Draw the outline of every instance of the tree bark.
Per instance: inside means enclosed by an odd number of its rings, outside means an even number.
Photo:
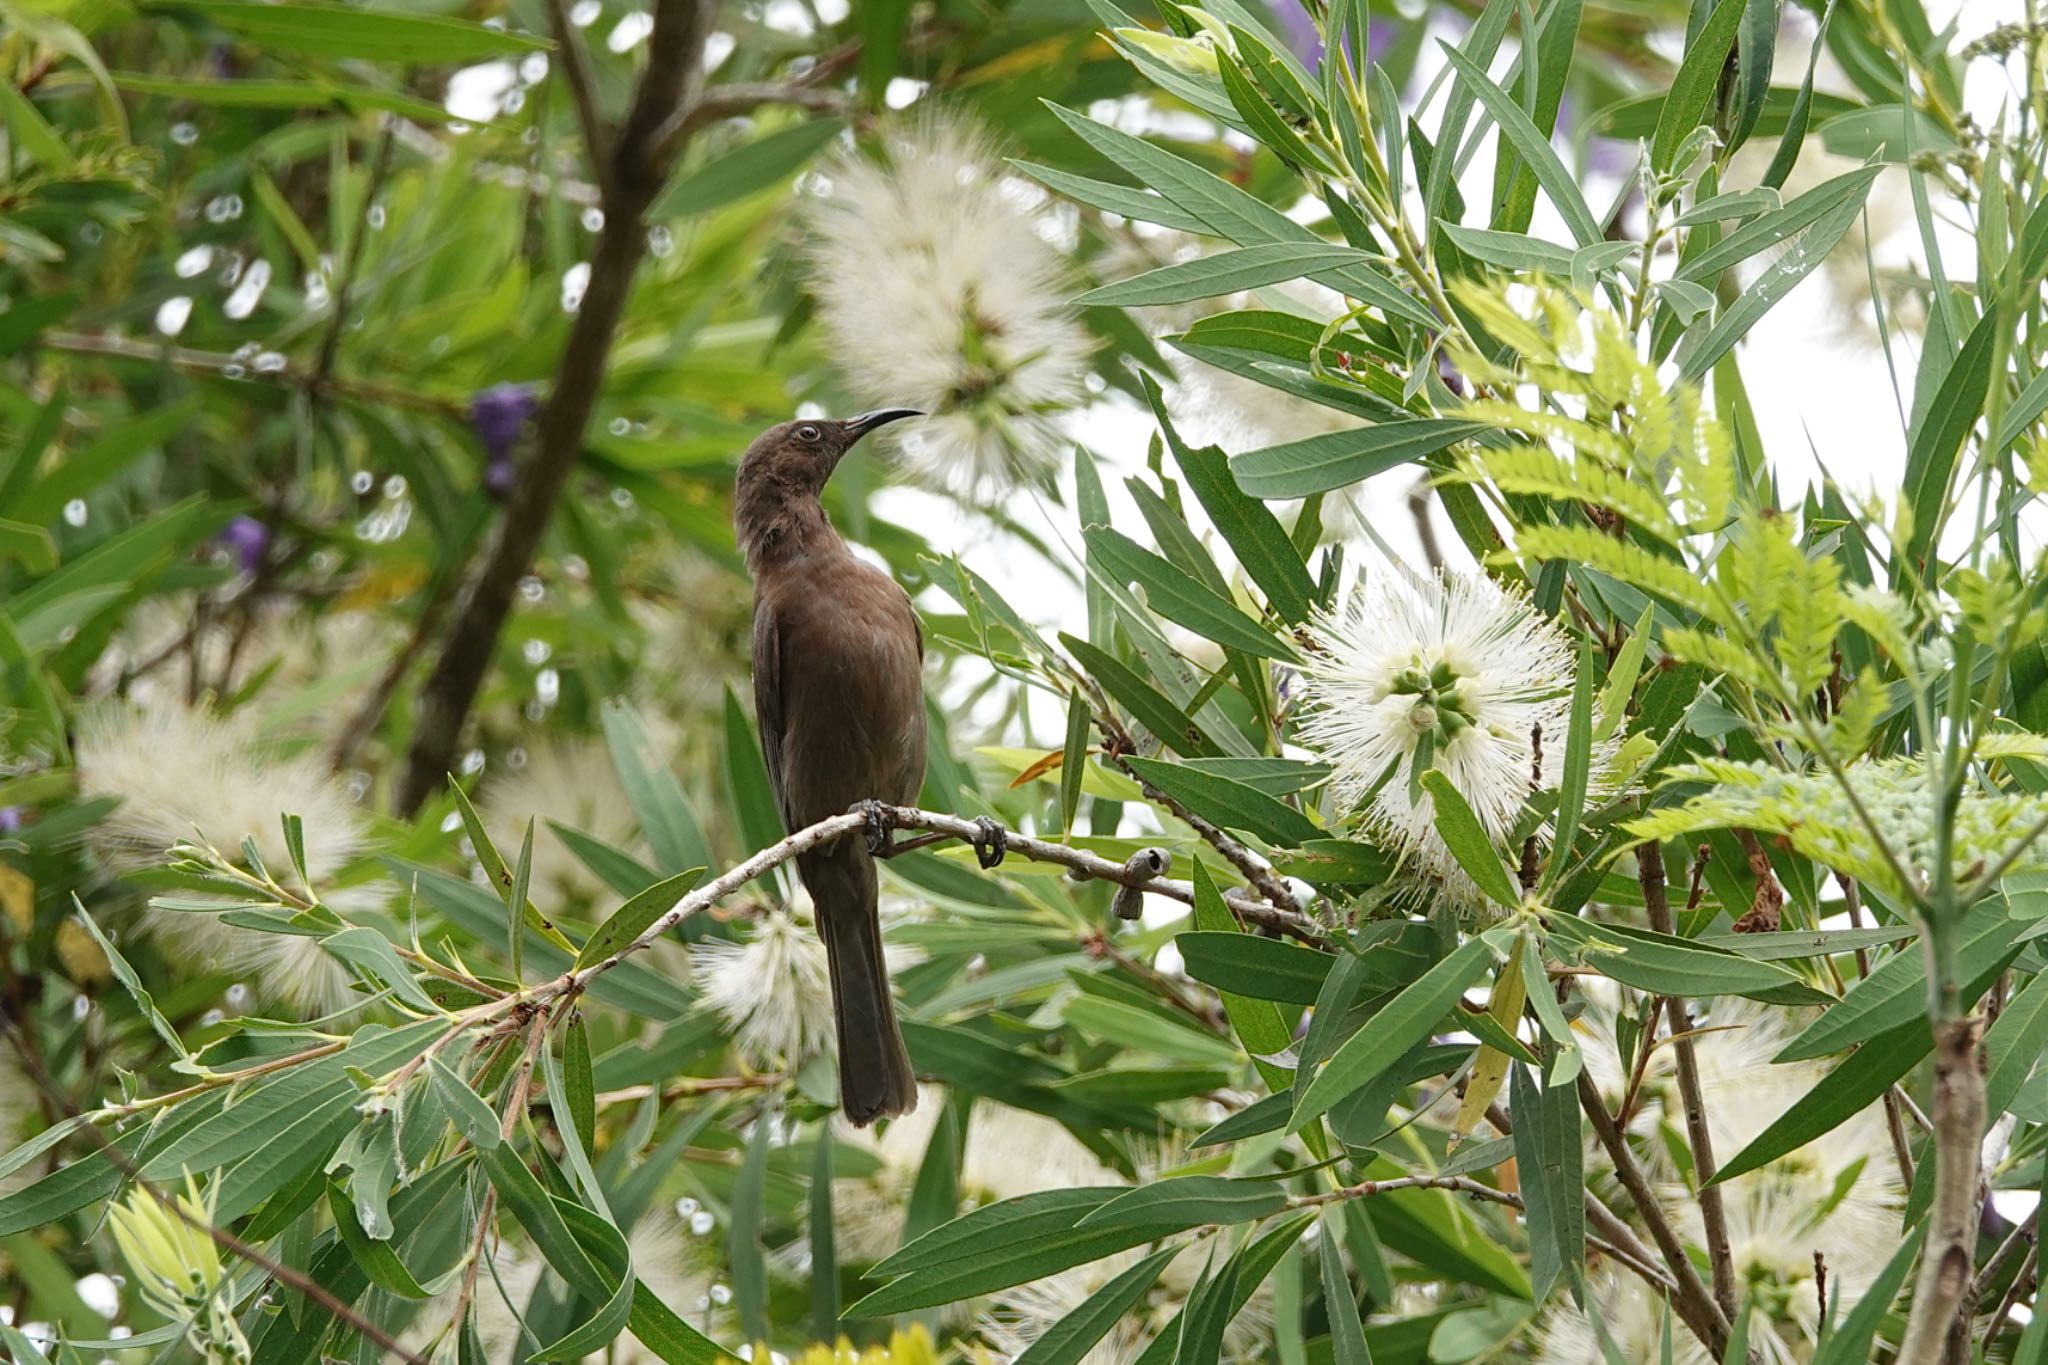
[[[1972,1281],[1980,1213],[1979,1159],[1986,1114],[1985,1080],[1977,1058],[1981,1023],[1975,1016],[1943,1020],[1935,1026],[1935,1096],[1933,1112],[1935,1180],[1928,1235],[1916,1281],[1907,1330],[1897,1357],[1898,1365],[1943,1365],[1968,1358],[1967,1332],[1957,1333],[1958,1312]],[[1963,1346],[1959,1355],[1954,1348],[1959,1339]]]
[[[648,64],[599,179],[605,190],[605,224],[590,264],[589,278],[549,397],[539,417],[534,449],[518,473],[503,517],[481,567],[461,599],[440,655],[420,695],[412,745],[394,804],[401,813],[412,814],[448,773],[473,702],[492,661],[519,582],[527,574],[567,481],[581,456],[585,433],[603,382],[612,342],[646,248],[643,216],[664,182],[683,140],[662,133],[696,95],[712,11],[702,0],[656,0]]]

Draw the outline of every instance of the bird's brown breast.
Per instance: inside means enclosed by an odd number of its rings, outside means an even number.
[[[785,818],[795,827],[844,812],[851,804],[870,797],[900,804],[915,801],[924,776],[926,731],[918,628],[907,594],[889,576],[846,553],[811,557],[767,578],[761,585],[762,607],[772,613],[779,651],[780,753]]]

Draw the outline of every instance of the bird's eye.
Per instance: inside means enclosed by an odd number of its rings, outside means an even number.
[[[821,437],[821,429],[815,424],[806,424],[798,428],[797,433],[798,437],[807,442],[817,442]]]

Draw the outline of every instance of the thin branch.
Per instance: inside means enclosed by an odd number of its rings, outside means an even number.
[[[1094,719],[1104,738],[1104,754],[1124,774],[1136,783],[1147,799],[1163,807],[1201,836],[1279,911],[1296,916],[1300,914],[1293,891],[1264,858],[1145,779],[1125,758],[1138,747],[1117,716],[1095,679],[1068,664],[1067,673],[1089,694]]]
[[[302,1271],[274,1259],[226,1229],[190,1213],[182,1202],[163,1193],[121,1148],[88,1123],[79,1126],[130,1184],[141,1190],[184,1225],[207,1236],[218,1248],[259,1268],[277,1282],[298,1292],[314,1305],[357,1332],[381,1350],[412,1365],[429,1365],[427,1359],[406,1347],[374,1321],[361,1314]],[[0,1033],[4,1033],[38,1090],[69,1118],[79,1118],[82,1112],[53,1081],[37,1057],[19,1043],[15,1023],[0,1015]]]
[[[99,334],[53,331],[41,334],[37,345],[61,352],[168,365],[181,370],[301,389],[314,397],[338,397],[391,406],[456,420],[462,420],[467,407],[459,400],[414,392],[366,381],[326,377],[287,366],[275,369],[256,369],[243,357]]]
[[[843,115],[854,106],[850,97],[838,89],[820,88],[809,71],[802,78],[778,83],[733,83],[716,86],[675,116],[661,132],[661,141],[679,140],[684,143],[705,127],[726,118],[740,117],[770,105],[787,105],[821,115]]]
[[[1694,1185],[1709,1257],[1715,1301],[1731,1322],[1737,1311],[1736,1282],[1721,1189],[1710,1183],[1717,1168],[1711,1145],[1711,1135],[1700,1081],[1688,1005],[1681,996],[1667,996],[1665,1011],[1675,1053],[1677,1078],[1694,1167]],[[1668,937],[1676,933],[1675,921],[1668,899],[1666,872],[1661,848],[1653,839],[1637,846],[1638,874],[1651,929]]]
[[[1479,1200],[1501,1204],[1519,1209],[1523,1207],[1523,1200],[1514,1193],[1501,1190],[1465,1176],[1437,1175],[1418,1175],[1367,1181],[1320,1193],[1295,1197],[1289,1201],[1288,1208],[1299,1209],[1357,1198],[1371,1197],[1383,1193],[1413,1189],[1432,1189],[1460,1193]]]
[[[598,104],[594,77],[580,31],[570,20],[565,0],[548,0],[548,11],[566,80],[604,208],[608,214],[617,209],[611,178],[611,135]]]
[[[1897,1357],[1898,1365],[1943,1365],[1959,1310],[1972,1281],[1981,1203],[1979,1184],[1979,1150],[1986,1105],[1984,1074],[1978,1063],[1979,1018],[1965,1017],[1936,1024],[1934,1134],[1935,1157],[1934,1196],[1928,1216],[1928,1241],[1923,1251],[1908,1323]]]
[[[604,382],[612,346],[647,245],[643,217],[663,184],[681,142],[659,143],[660,129],[694,98],[714,7],[702,0],[656,0],[647,64],[626,118],[609,146],[606,219],[590,263],[589,276],[547,401],[539,417],[533,453],[520,467],[502,519],[478,572],[462,597],[434,668],[421,688],[412,744],[394,804],[409,815],[438,787],[461,740],[462,732],[512,609],[518,582],[527,574],[571,474],[582,457],[585,434]]]
[[[1672,1226],[1626,1141],[1626,1135],[1616,1126],[1591,1078],[1582,1071],[1576,1080],[1581,1105],[1672,1276],[1675,1287],[1672,1300],[1674,1310],[1717,1360],[1725,1353],[1730,1324],[1697,1273],[1683,1243]]]
[[[590,980],[658,941],[677,924],[809,850],[864,829],[868,817],[858,809],[802,828],[691,891],[632,940],[604,959],[564,974],[544,990],[551,995],[572,996],[586,990]],[[1007,854],[1062,866],[1080,879],[1109,881],[1188,904],[1193,903],[1193,888],[1189,882],[1149,877],[1091,852],[1006,831],[1005,844]],[[882,806],[881,811],[892,828],[929,831],[971,841],[984,837],[982,827],[958,816],[908,807]],[[1321,946],[1322,939],[1298,911],[1283,915],[1234,888],[1222,893],[1231,908],[1249,920]]]

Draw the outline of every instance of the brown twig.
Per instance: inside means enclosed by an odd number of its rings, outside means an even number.
[[[289,1287],[387,1353],[412,1365],[429,1365],[428,1361],[300,1270],[276,1260],[229,1231],[191,1213],[182,1202],[163,1193],[120,1148],[90,1124],[81,1124],[77,1130],[88,1136],[131,1185],[145,1193],[182,1224],[207,1236],[218,1248],[261,1269],[275,1281]],[[0,1029],[21,1060],[38,1090],[72,1119],[82,1114],[29,1050],[19,1044],[14,1023],[0,1015]]]
[[[1672,1226],[1626,1140],[1625,1134],[1616,1126],[1591,1078],[1582,1071],[1576,1080],[1581,1105],[1668,1268],[1674,1285],[1672,1305],[1679,1317],[1717,1360],[1725,1354],[1730,1323],[1693,1267],[1683,1243]]]
[[[631,941],[598,962],[566,973],[545,989],[548,996],[580,994],[590,980],[662,938],[676,924],[807,851],[865,829],[867,813],[857,810],[804,827],[691,891]],[[1088,851],[1005,831],[1007,854],[1063,866],[1079,878],[1109,881],[1189,904],[1194,901],[1191,883],[1148,876]],[[985,838],[983,827],[959,816],[908,807],[881,806],[878,811],[892,829],[936,832],[970,842]],[[1285,917],[1234,888],[1222,892],[1228,905],[1249,920],[1289,932],[1305,941],[1322,947],[1322,938],[1298,911]]]
[[[1674,1047],[1679,1089],[1693,1161],[1695,1190],[1708,1252],[1715,1300],[1724,1315],[1732,1321],[1737,1310],[1736,1282],[1724,1208],[1720,1188],[1710,1183],[1717,1168],[1711,1146],[1711,1135],[1700,1080],[1687,1002],[1680,996],[1666,996],[1665,1012]],[[1653,839],[1637,846],[1638,876],[1651,929],[1668,937],[1676,932],[1675,920],[1668,899],[1666,872],[1661,848]]]
[[[546,404],[540,413],[532,454],[520,467],[495,537],[461,601],[435,666],[422,688],[412,744],[395,800],[399,811],[410,814],[440,785],[491,661],[521,580],[527,574],[571,473],[581,458],[585,432],[602,387],[613,341],[647,243],[642,219],[664,182],[683,138],[661,140],[662,128],[694,98],[714,8],[703,0],[656,0],[647,63],[626,118],[608,144],[605,223],[591,260],[588,280]]]
[[[570,21],[565,0],[548,0],[548,11],[565,78],[603,206],[608,215],[618,208],[612,181],[611,138],[599,106],[587,49],[583,44],[580,30]]]
[[[1161,806],[1190,827],[1223,857],[1275,908],[1290,915],[1301,917],[1293,892],[1264,858],[1145,779],[1127,760],[1126,755],[1136,751],[1136,742],[1117,717],[1101,687],[1089,676],[1069,665],[1066,672],[1087,692],[1096,724],[1103,735],[1105,756],[1125,775],[1136,782],[1147,799]]]
[[[99,334],[55,331],[42,333],[37,345],[60,352],[168,365],[183,370],[301,389],[314,397],[331,396],[387,405],[460,421],[466,408],[461,401],[359,380],[324,377],[288,366],[273,370],[256,370],[247,360],[233,355]]]
[[[1977,1058],[1981,1019],[1968,1016],[1940,1021],[1935,1028],[1934,1199],[1928,1215],[1929,1231],[1914,1289],[1912,1309],[1897,1357],[1899,1365],[1936,1365],[1951,1358],[1950,1346],[1959,1308],[1972,1281],[1980,1208],[1978,1159],[1986,1105],[1984,1077]]]

